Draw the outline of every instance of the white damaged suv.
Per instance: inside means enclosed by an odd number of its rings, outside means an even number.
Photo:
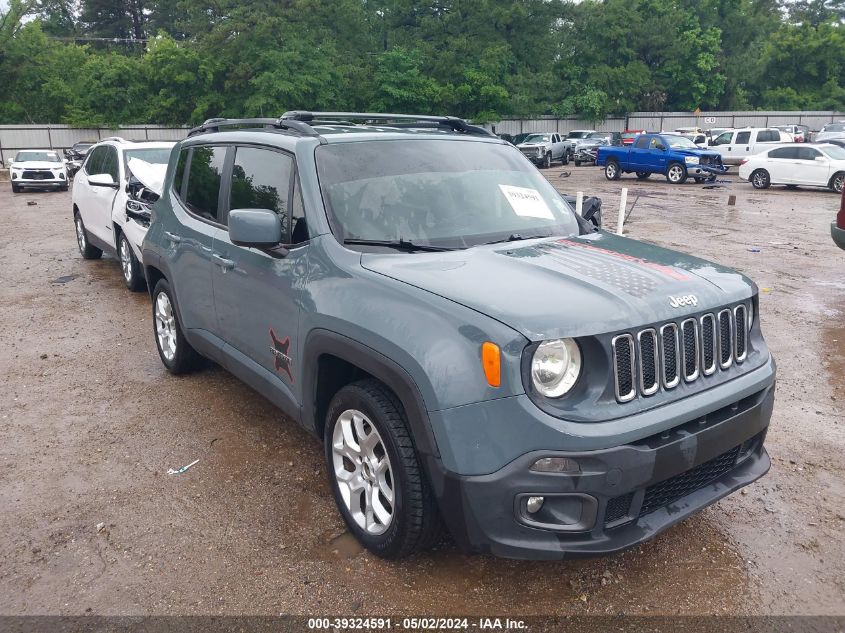
[[[150,206],[160,195],[167,165],[174,142],[131,142],[118,137],[110,137],[90,148],[80,171],[74,179],[72,198],[74,223],[80,252],[85,259],[99,259],[104,251],[116,255],[120,262],[125,283],[130,290],[137,291],[143,289],[145,284],[141,262],[141,244],[150,224]]]

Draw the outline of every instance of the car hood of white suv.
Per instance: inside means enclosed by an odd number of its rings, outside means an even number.
[[[127,164],[129,170],[135,178],[143,184],[146,188],[160,196],[164,188],[164,180],[167,167],[167,164],[155,164],[147,162],[137,158],[130,158]]]
[[[64,169],[64,163],[60,162],[40,161],[26,161],[24,162],[13,162],[10,164],[10,168],[19,169],[44,169],[59,170]]]

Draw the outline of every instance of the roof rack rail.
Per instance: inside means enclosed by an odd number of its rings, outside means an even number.
[[[304,136],[319,136],[310,125],[294,120],[286,120],[271,118],[249,118],[239,119],[217,118],[212,118],[207,120],[200,125],[193,128],[188,132],[188,137],[207,132],[219,132],[222,128],[243,127],[263,127],[269,129],[280,129],[292,131]]]
[[[307,123],[311,125],[328,124],[347,124],[352,121],[392,123],[394,127],[401,127],[410,128],[417,127],[448,128],[456,132],[487,136],[496,136],[491,132],[482,127],[473,125],[459,117],[386,113],[326,112],[296,111],[290,111],[283,114],[280,120],[285,121],[298,121]]]

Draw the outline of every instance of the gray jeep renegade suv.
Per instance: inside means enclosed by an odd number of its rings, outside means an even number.
[[[395,559],[432,545],[444,524],[462,549],[509,557],[546,559],[611,553],[643,541],[763,475],[771,465],[763,444],[773,405],[775,366],[760,332],[756,286],[741,274],[719,265],[600,231],[581,219],[518,149],[457,118],[396,115],[290,112],[278,119],[210,120],[175,147],[142,253],[152,295],[155,338],[163,364],[174,374],[190,371],[202,355],[226,367],[323,441],[328,472],[337,505],[350,530],[374,553]]]

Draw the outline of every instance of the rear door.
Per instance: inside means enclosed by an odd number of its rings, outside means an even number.
[[[111,176],[114,186],[91,185],[86,178],[87,194],[85,203],[86,209],[83,220],[87,229],[108,245],[115,247],[113,228],[111,217],[112,208],[119,191],[120,181],[118,156],[117,149],[110,145],[104,145],[97,148],[99,155],[96,162],[92,162],[92,174],[107,174]]]
[[[728,147],[728,156],[734,159],[737,159],[751,155],[752,151],[751,149],[752,131],[737,131],[731,143]]]
[[[240,145],[235,149],[225,204],[227,210],[253,208],[270,209],[279,215],[283,229],[283,240],[292,246],[284,257],[269,251],[233,245],[226,231],[220,231],[214,243],[215,262],[213,277],[215,304],[221,335],[226,344],[225,353],[227,367],[264,393],[270,390],[270,397],[287,411],[300,401],[298,386],[301,376],[298,333],[300,306],[307,271],[308,232],[303,219],[301,196],[295,189],[295,163],[292,154],[273,148]],[[277,400],[272,394],[281,395],[282,401]]]
[[[171,271],[171,279],[183,325],[193,335],[192,344],[202,347],[200,351],[217,358],[219,334],[213,298],[212,275],[212,258],[214,237],[221,231],[220,207],[221,183],[228,147],[220,145],[190,146],[181,150],[174,177],[173,188],[169,195],[173,196],[174,223],[163,226],[165,244],[169,246],[168,259]]]
[[[798,158],[797,148],[791,147],[783,147],[770,150],[762,166],[769,172],[771,181],[773,183],[793,184],[795,175],[794,172],[795,164]]]

